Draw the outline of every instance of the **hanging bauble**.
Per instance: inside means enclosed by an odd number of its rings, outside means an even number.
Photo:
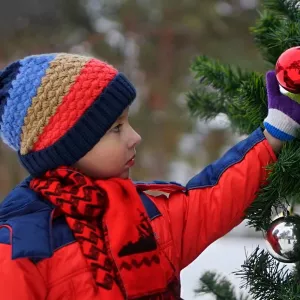
[[[267,249],[272,256],[279,261],[285,263],[294,263],[300,260],[300,217],[297,215],[289,215],[287,216],[283,216],[273,221],[270,226],[265,235],[266,245],[267,243]]]
[[[276,75],[279,85],[281,93],[296,101],[300,104],[300,46],[296,46],[298,47],[293,47],[287,50],[281,54],[277,61],[275,69],[276,69]]]

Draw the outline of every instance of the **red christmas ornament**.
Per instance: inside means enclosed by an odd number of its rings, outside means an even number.
[[[289,49],[282,53],[277,61],[275,69],[276,71],[276,76],[282,91],[282,87],[288,94],[300,94],[300,45]]]

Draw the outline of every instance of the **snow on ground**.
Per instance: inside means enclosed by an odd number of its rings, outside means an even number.
[[[239,269],[245,259],[246,255],[245,253],[251,254],[259,244],[260,249],[265,249],[265,241],[261,238],[250,238],[234,236],[226,236],[211,245],[190,265],[182,271],[181,275],[182,293],[181,297],[185,300],[195,299],[206,300],[215,300],[215,296],[205,295],[195,297],[194,289],[197,287],[199,277],[206,271],[216,271],[216,272],[226,276],[233,284],[239,292],[240,279],[231,273]]]

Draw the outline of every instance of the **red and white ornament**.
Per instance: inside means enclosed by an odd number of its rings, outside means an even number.
[[[300,104],[300,46],[296,46],[298,47],[293,47],[287,50],[281,54],[277,61],[275,69],[276,71],[276,77],[279,83],[281,93],[296,101]]]

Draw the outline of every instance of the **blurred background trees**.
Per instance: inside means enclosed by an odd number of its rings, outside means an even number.
[[[191,62],[196,55],[205,54],[218,59],[225,63],[233,63],[247,69],[262,71],[265,67],[249,32],[249,27],[253,25],[257,16],[258,1],[253,0],[95,0],[12,0],[4,2],[0,13],[0,69],[11,61],[30,54],[50,52],[73,52],[97,57],[105,60],[114,65],[132,80],[138,91],[138,97],[131,110],[132,123],[143,138],[143,143],[139,146],[136,166],[132,174],[133,179],[146,180],[158,179],[175,180],[185,183],[189,177],[202,169],[205,165],[219,157],[225,149],[235,142],[238,137],[229,131],[225,118],[219,116],[213,122],[205,123],[191,118],[186,107],[186,94],[193,84],[190,69]],[[1,143],[0,154],[0,194],[1,198],[18,182],[27,175],[19,165],[16,155]]]

